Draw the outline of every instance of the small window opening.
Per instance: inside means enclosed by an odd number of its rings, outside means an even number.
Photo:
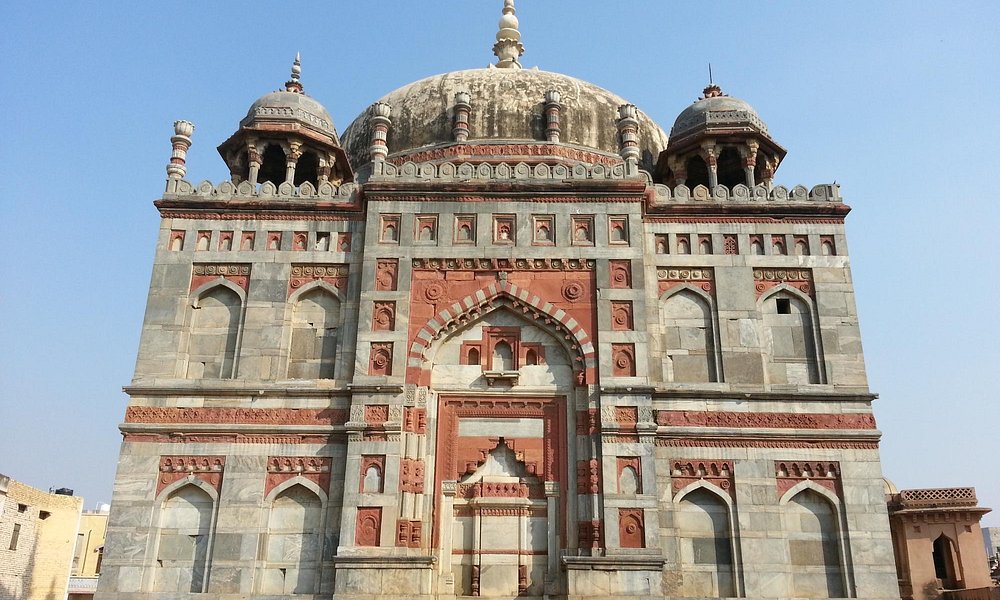
[[[319,158],[314,152],[307,151],[300,156],[296,164],[294,180],[294,185],[299,186],[303,183],[308,182],[315,186],[318,185]]]
[[[316,241],[314,249],[320,251],[324,251],[329,250],[330,238],[330,234],[327,232],[318,232],[316,235]]]
[[[17,506],[17,510],[19,513],[23,513],[27,511],[28,505],[19,503]]]
[[[276,144],[269,144],[263,154],[261,167],[259,171],[258,182],[262,184],[269,181],[276,186],[278,186],[285,181],[286,169],[286,155],[280,146]]]
[[[776,301],[776,310],[778,314],[791,314],[791,304],[789,299],[785,298],[777,298]]]
[[[17,550],[19,534],[21,528],[21,524],[14,524],[9,546],[9,550],[13,551]]]
[[[707,187],[709,183],[709,173],[708,168],[704,160],[699,156],[696,155],[689,158],[685,164],[686,176],[685,184],[688,188],[692,189],[699,185],[703,185]]]
[[[525,355],[525,365],[538,365],[537,358],[537,352],[533,349],[529,349]]]
[[[39,511],[39,518],[40,520],[44,520],[50,517],[51,513],[48,511],[41,510],[43,511]]]
[[[480,353],[479,348],[470,348],[468,352],[467,364],[477,366],[481,364]]]
[[[731,189],[737,185],[746,183],[746,176],[743,164],[738,150],[734,147],[725,147],[719,156],[717,164],[718,182],[722,185],[724,185]]]

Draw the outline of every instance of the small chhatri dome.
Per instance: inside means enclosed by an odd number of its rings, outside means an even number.
[[[257,122],[272,122],[277,123],[293,121],[324,134],[332,136],[336,139],[338,136],[331,116],[322,104],[305,94],[301,79],[301,56],[297,53],[291,71],[291,77],[285,84],[285,89],[266,94],[254,102],[241,122],[240,126],[250,126]]]
[[[670,138],[681,138],[703,129],[714,128],[727,128],[738,127],[755,129],[766,136],[768,132],[766,125],[751,105],[743,100],[724,94],[719,86],[713,83],[703,89],[703,96],[679,114],[670,132]]]

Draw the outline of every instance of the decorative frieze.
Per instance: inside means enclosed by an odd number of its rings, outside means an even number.
[[[804,461],[775,461],[774,463],[777,492],[779,499],[789,490],[801,482],[807,480],[828,489],[839,497],[840,470],[839,462],[833,461],[812,462]]]
[[[131,406],[126,409],[125,423],[164,424],[208,424],[257,425],[305,425],[320,426],[343,425],[347,422],[349,411],[345,409],[311,409],[273,408],[269,409],[206,407],[165,407]]]
[[[755,283],[755,291],[758,298],[772,288],[784,284],[796,288],[808,296],[813,296],[814,288],[812,284],[813,277],[810,269],[753,269],[753,276]]]
[[[313,281],[323,281],[339,290],[344,290],[347,286],[349,271],[349,266],[345,264],[293,264],[291,267],[288,292],[290,294],[301,287]]]
[[[671,411],[661,410],[656,412],[656,423],[661,426],[684,427],[755,428],[804,429],[875,429],[876,425],[874,415],[853,413],[839,414],[817,413],[732,412],[714,411]]]
[[[201,481],[214,488],[216,492],[220,491],[226,456],[194,456],[172,455],[160,457],[156,490],[158,495],[165,488],[175,482],[189,477]]]
[[[711,268],[675,268],[657,267],[657,274],[659,294],[662,294],[668,290],[680,285],[690,285],[699,288],[707,293],[712,293],[714,290],[714,270]]]
[[[296,477],[302,477],[315,483],[325,492],[329,491],[332,459],[328,457],[288,456],[269,456],[267,464],[267,474],[264,492],[265,498],[277,486],[284,482]]]
[[[209,263],[194,263],[192,270],[192,276],[189,291],[193,291],[201,287],[208,282],[219,279],[224,279],[247,291],[249,284],[251,269],[251,264]]]
[[[596,264],[595,260],[554,258],[550,259],[536,258],[531,259],[525,258],[514,259],[498,258],[412,258],[412,268],[416,271],[451,271],[455,270],[496,272],[501,271],[586,271],[593,270]]]
[[[734,473],[732,460],[684,459],[673,459],[671,463],[671,475],[672,487],[675,493],[683,489],[694,482],[703,481],[713,485],[728,494],[735,499]]]

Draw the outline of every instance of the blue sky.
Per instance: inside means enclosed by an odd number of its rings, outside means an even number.
[[[1000,508],[998,396],[992,387],[1000,365],[996,242],[999,121],[992,104],[1000,95],[1000,4],[993,2],[599,2],[595,0],[518,0],[525,53],[522,63],[587,79],[631,100],[667,130],[677,114],[701,93],[710,61],[722,89],[753,104],[788,154],[776,178],[786,186],[838,181],[849,205],[848,236],[871,389],[882,396],[876,403],[885,473],[901,488],[973,485],[983,505]],[[488,65],[501,0],[348,2],[340,0],[278,10],[275,3],[15,3],[5,8],[5,35],[0,38],[0,97],[5,118],[0,140],[0,237],[4,250],[0,263],[0,349],[0,471],[39,487],[72,487],[88,504],[109,501],[126,398],[119,388],[131,379],[158,223],[152,202],[162,190],[173,120],[184,117],[196,125],[187,178],[222,181],[228,174],[214,148],[234,131],[252,100],[286,81],[292,56],[302,53],[305,90],[327,106],[341,132],[365,106],[392,89],[434,73]],[[1000,526],[1000,516],[992,513],[983,522]]]

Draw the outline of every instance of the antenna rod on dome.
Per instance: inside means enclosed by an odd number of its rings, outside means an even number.
[[[520,41],[521,35],[518,29],[519,22],[515,14],[514,0],[504,0],[503,14],[499,22],[499,30],[496,36],[496,42],[493,47],[494,54],[498,57],[497,68],[507,68],[522,69],[518,59],[524,53],[524,46]]]
[[[301,62],[300,53],[297,52],[291,68],[291,75],[290,80],[285,83],[286,91],[301,93],[303,92],[303,87],[300,80],[301,70]]]
[[[709,78],[710,80],[709,84],[712,85],[714,84],[712,69],[712,65],[709,61],[708,66]]]

